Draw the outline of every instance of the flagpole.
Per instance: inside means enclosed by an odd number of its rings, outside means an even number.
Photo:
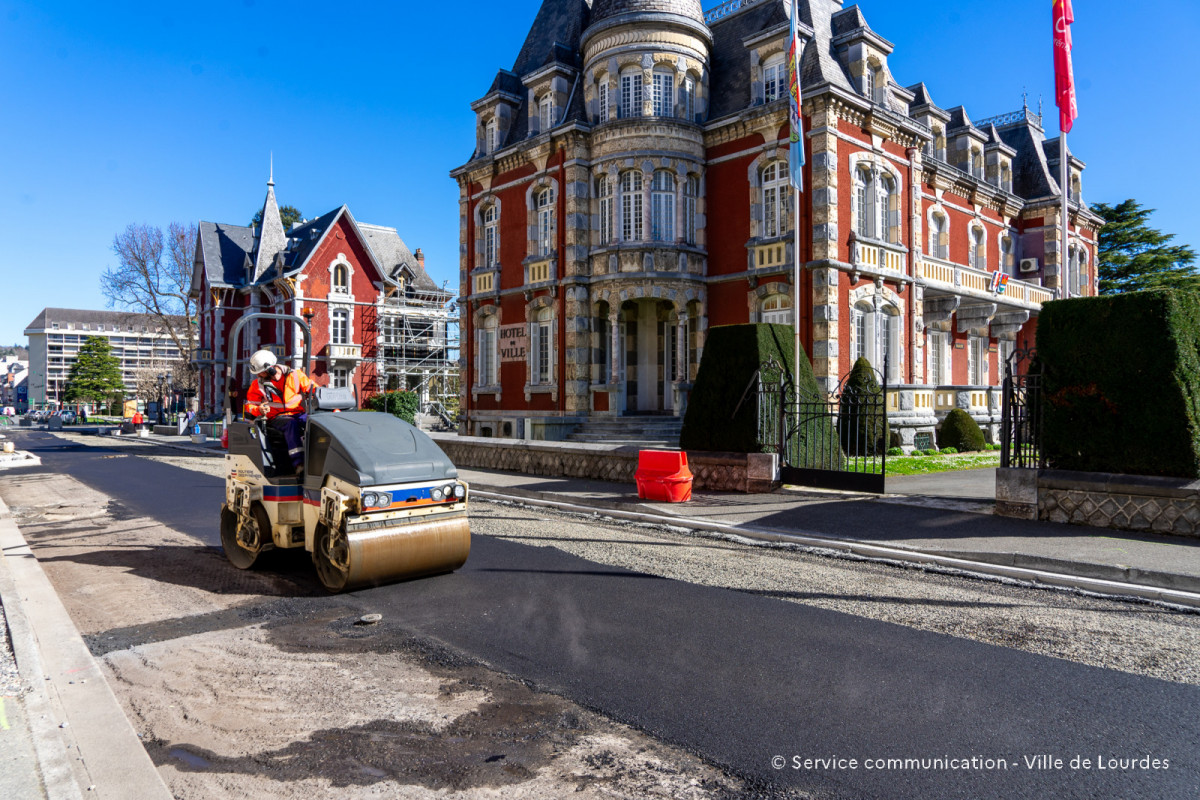
[[[1069,187],[1068,179],[1069,171],[1067,148],[1067,131],[1060,131],[1060,178],[1061,200],[1061,230],[1062,246],[1060,258],[1060,270],[1062,277],[1062,296],[1068,299],[1071,295],[1069,273],[1069,236],[1068,209]]]
[[[794,368],[793,377],[795,401],[799,404],[800,392],[800,362],[802,354],[800,312],[801,307],[800,280],[801,272],[800,261],[801,257],[800,240],[800,187],[794,187],[794,229],[793,308],[794,348]],[[793,146],[803,147],[803,140]]]

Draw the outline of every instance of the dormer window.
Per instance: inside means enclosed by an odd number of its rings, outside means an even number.
[[[555,106],[553,92],[547,92],[540,100],[538,105],[539,115],[540,131],[544,132],[553,127],[556,121],[555,116]]]
[[[1004,191],[1011,192],[1012,190],[1012,175],[1011,168],[1008,162],[1002,162],[1000,169],[1000,186]]]
[[[643,76],[640,67],[633,67],[622,72],[620,76],[620,100],[619,117],[624,118],[637,117],[642,115],[643,99]]]
[[[982,180],[985,176],[984,167],[984,161],[982,151],[978,148],[973,148],[971,152],[971,174],[975,177]]]
[[[653,72],[653,110],[655,116],[666,117],[674,116],[674,74],[667,69],[660,67]]]
[[[484,145],[484,154],[490,154],[495,152],[498,144],[497,139],[497,124],[494,118],[487,122],[485,126]]]
[[[764,103],[770,103],[784,95],[787,76],[783,54],[776,54],[767,59],[763,69],[764,97]]]

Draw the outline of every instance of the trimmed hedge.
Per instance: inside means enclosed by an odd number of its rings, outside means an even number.
[[[690,396],[681,432],[680,445],[684,450],[739,452],[762,452],[766,450],[758,441],[757,401],[753,389],[742,403],[743,395],[755,372],[773,356],[782,366],[786,380],[791,381],[793,372],[794,336],[792,326],[760,323],[717,326],[708,331],[696,381]],[[841,464],[841,452],[837,446],[833,426],[823,417],[800,434],[801,448],[807,448],[809,442],[822,442],[822,447],[814,447],[814,452],[828,452],[827,459]],[[813,397],[822,396],[807,357],[801,353],[801,391]],[[806,465],[816,466],[816,462],[810,461]]]
[[[419,398],[415,392],[403,391],[390,391],[369,396],[366,403],[366,408],[375,411],[386,411],[415,426],[415,417],[419,404]]]
[[[940,449],[953,448],[955,452],[963,452],[984,450],[986,446],[986,438],[981,428],[969,414],[963,409],[955,408],[948,413],[938,432],[938,444]]]
[[[1153,290],[1109,296],[1071,299],[1044,304],[1037,330],[1038,357],[1043,367],[1042,444],[1048,463],[1058,469],[1200,478],[1200,292],[1185,290]]]

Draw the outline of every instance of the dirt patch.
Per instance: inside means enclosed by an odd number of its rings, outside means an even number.
[[[315,585],[307,559],[283,560],[267,572],[234,570],[219,551],[129,509],[67,476],[38,474],[20,477],[0,489],[37,557],[92,650],[172,793],[185,800],[273,797],[287,800],[334,795],[340,798],[623,798],[722,798],[767,796],[687,753],[548,693],[539,692],[427,639],[416,638],[391,620],[364,626],[353,596],[328,597]]]

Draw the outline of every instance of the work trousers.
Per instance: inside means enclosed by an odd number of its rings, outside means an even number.
[[[268,420],[268,426],[282,433],[285,440],[294,470],[298,472],[303,468],[304,460],[304,432],[307,415],[279,415]]]

